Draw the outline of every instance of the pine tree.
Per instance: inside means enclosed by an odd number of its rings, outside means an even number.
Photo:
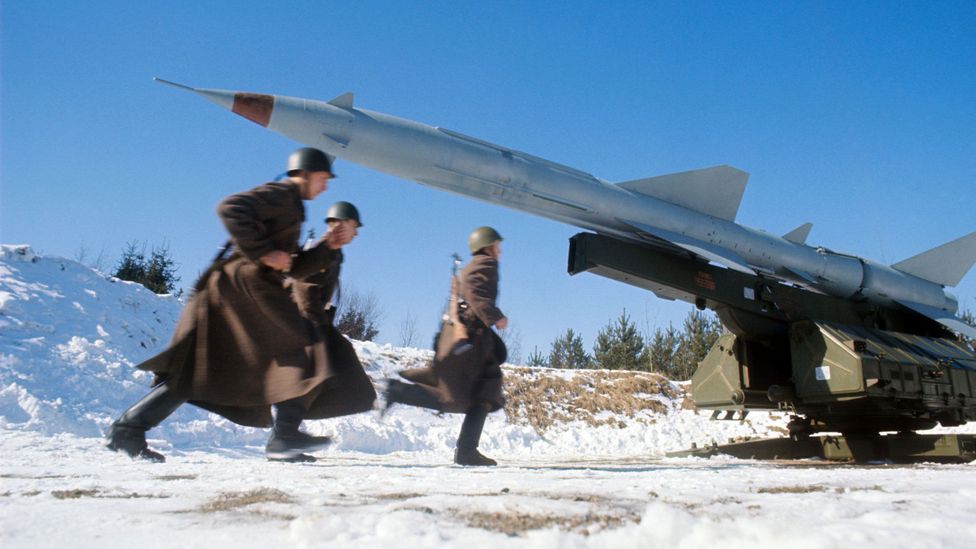
[[[165,243],[158,247],[153,247],[149,260],[146,264],[143,285],[152,291],[158,294],[171,294],[176,287],[176,283],[182,278],[176,275],[176,264],[170,256],[168,245]]]
[[[114,276],[122,280],[138,282],[145,277],[145,246],[144,244],[141,251],[137,251],[137,243],[133,241],[126,244],[119,262],[113,273]]]
[[[553,368],[574,369],[580,369],[589,368],[593,359],[584,350],[581,337],[571,329],[568,329],[565,335],[557,339],[552,343],[552,347],[548,359],[549,367]]]
[[[378,334],[378,325],[381,314],[377,300],[374,294],[361,294],[354,289],[350,288],[340,296],[335,326],[338,331],[353,339],[361,341],[372,341]]]
[[[716,318],[702,311],[692,310],[685,319],[680,344],[677,351],[675,363],[669,377],[679,380],[690,379],[699,363],[706,355],[721,334],[721,324]]]
[[[657,372],[672,378],[671,372],[675,369],[677,351],[681,341],[681,338],[673,326],[669,324],[667,330],[656,329],[646,348],[647,356],[647,364],[651,372]]]
[[[138,243],[134,241],[128,243],[123,250],[120,260],[113,273],[117,278],[138,283],[157,294],[172,294],[180,277],[176,275],[177,266],[171,256],[166,243],[158,247],[154,246],[147,260],[144,243],[139,249]],[[175,294],[182,295],[182,289]]]
[[[548,361],[546,356],[539,351],[538,347],[534,347],[533,352],[528,356],[527,363],[528,367],[548,367]]]
[[[340,316],[334,327],[341,333],[346,335],[350,338],[360,341],[372,341],[378,333],[378,330],[373,322],[367,318],[366,314],[362,310],[356,309],[346,309]]]
[[[611,321],[598,335],[594,347],[594,360],[602,368],[614,370],[642,370],[642,358],[646,358],[644,339],[632,322],[625,309],[615,322]]]

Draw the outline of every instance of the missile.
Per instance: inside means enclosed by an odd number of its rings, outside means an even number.
[[[957,285],[976,262],[976,231],[900,262],[890,265],[805,244],[812,225],[807,222],[781,237],[735,223],[735,219],[748,179],[748,173],[727,165],[613,183],[577,169],[450,130],[355,107],[351,92],[326,101],[267,94],[190,87],[158,78],[158,82],[196,94],[259,125],[335,157],[428,186],[489,203],[497,204],[593,231],[599,234],[655,247],[677,250],[736,271],[856,302],[864,302],[887,308],[905,308],[975,339],[976,329],[957,318],[958,300],[945,289]]]

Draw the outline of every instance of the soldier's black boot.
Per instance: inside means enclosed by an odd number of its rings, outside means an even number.
[[[155,462],[165,462],[165,456],[148,448],[145,435],[148,430],[157,426],[177,409],[185,400],[177,395],[164,384],[160,384],[151,390],[147,395],[124,412],[110,427],[106,435],[107,447],[112,450],[123,452],[133,458],[140,458]]]
[[[437,398],[433,395],[415,384],[405,383],[391,378],[387,383],[384,393],[384,400],[385,402],[381,411],[381,417],[386,414],[390,407],[394,404],[403,404],[437,410],[441,411],[441,405]]]
[[[498,465],[496,461],[481,454],[477,449],[488,412],[488,406],[479,403],[467,411],[457,442],[454,459],[455,464],[470,466],[493,466]]]
[[[306,412],[301,399],[295,399],[281,402],[274,405],[276,412],[273,429],[266,446],[266,456],[269,461],[304,462],[314,462],[315,458],[304,453],[318,451],[327,447],[331,442],[331,438],[323,436],[313,436],[298,430]]]

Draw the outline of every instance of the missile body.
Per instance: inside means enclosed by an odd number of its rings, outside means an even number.
[[[749,174],[733,168],[722,166],[613,184],[588,173],[450,130],[353,107],[353,96],[347,93],[328,102],[290,97],[188,87],[161,80],[160,82],[191,91],[262,126],[334,156],[376,170],[489,203],[498,204],[626,240],[679,249],[735,270],[794,284],[832,296],[890,307],[904,306],[976,338],[976,331],[954,318],[959,303],[943,287],[956,285],[976,261],[976,232],[892,266],[804,244],[809,223],[782,237],[739,225],[733,221]]]

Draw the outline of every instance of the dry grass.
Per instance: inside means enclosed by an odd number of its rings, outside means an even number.
[[[595,513],[588,513],[584,515],[570,516],[563,516],[547,514],[535,514],[512,511],[510,512],[480,512],[460,513],[456,515],[469,526],[512,536],[521,535],[528,531],[556,527],[565,531],[573,531],[586,535],[590,533],[590,528],[595,526],[600,530],[617,527],[629,523],[640,523],[640,515],[636,513],[622,515]]]
[[[84,490],[80,489],[73,489],[69,490],[57,490],[50,493],[57,499],[78,499],[84,497],[96,497],[98,490],[94,489],[88,489]]]
[[[811,485],[809,486],[786,486],[763,488],[758,488],[757,493],[776,494],[782,494],[786,493],[795,494],[800,494],[827,491],[828,487],[817,485]]]
[[[423,497],[430,494],[412,493],[406,492],[408,493],[396,493],[378,494],[374,497],[379,500],[407,500],[416,498]]]
[[[243,492],[235,492],[223,493],[200,507],[199,511],[205,513],[214,513],[235,510],[248,506],[261,503],[293,503],[294,499],[287,494],[279,490],[271,488],[260,488]]]
[[[623,427],[627,425],[621,418],[627,419],[634,418],[639,412],[666,413],[665,406],[650,395],[660,395],[670,399],[681,398],[680,391],[676,391],[666,378],[656,374],[643,372],[597,370],[585,372],[577,372],[572,381],[565,379],[562,371],[530,368],[505,368],[513,374],[505,376],[506,413],[510,421],[519,424],[530,425],[540,434],[557,422],[582,421],[591,426],[612,426]]]
[[[97,489],[72,489],[68,490],[57,490],[50,493],[57,499],[73,499],[88,498],[111,499],[139,499],[143,498],[156,499],[161,499],[170,497],[169,495],[147,494],[142,494],[133,492],[127,493],[117,493],[103,492]]]
[[[195,480],[197,477],[197,475],[191,474],[185,474],[181,475],[177,474],[171,475],[159,475],[155,477],[158,480],[167,481],[190,480]]]

